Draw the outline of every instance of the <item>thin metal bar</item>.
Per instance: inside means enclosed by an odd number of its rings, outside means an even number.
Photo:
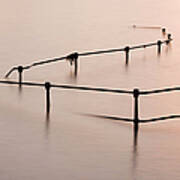
[[[50,109],[50,92],[51,84],[48,82],[45,83],[46,97],[46,112],[49,117]]]
[[[63,85],[51,84],[51,87],[54,88],[69,89],[84,90],[92,91],[107,92],[116,93],[129,94],[133,94],[133,91],[124,90],[116,89],[103,88],[83,86],[77,86],[67,85]],[[35,86],[44,87],[44,84],[40,83],[26,82],[22,82],[22,85],[31,86]],[[14,84],[19,85],[19,82],[13,81],[0,81],[1,84]]]
[[[163,116],[155,118],[147,119],[142,119],[138,121],[141,123],[147,123],[159,121],[165,120],[172,119],[180,118],[180,115],[169,115],[167,116]]]
[[[133,91],[123,90],[116,89],[100,88],[91,87],[79,86],[63,85],[56,85],[52,84],[51,87],[62,88],[66,89],[70,89],[85,90],[92,91],[107,92],[116,93],[129,94],[133,94]]]
[[[147,91],[149,90],[145,91],[140,91],[140,95],[148,95],[162,93],[174,91],[180,91],[180,87],[176,87],[172,88],[168,88],[153,90],[151,90]]]
[[[139,90],[140,89],[134,89],[133,93],[134,101],[134,122],[133,120],[134,124],[134,145],[136,146],[137,145],[137,141],[139,126],[139,119],[138,104]]]

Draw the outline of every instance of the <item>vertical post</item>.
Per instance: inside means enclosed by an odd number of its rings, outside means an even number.
[[[76,59],[74,60],[75,72],[75,76],[77,76],[78,68],[78,59]]]
[[[21,88],[22,82],[22,78],[23,66],[18,66],[19,80],[19,85]]]
[[[78,59],[79,55],[76,51],[74,54],[74,64],[75,68],[74,66],[75,69],[74,74],[75,72],[75,76],[77,76],[78,70]]]
[[[158,50],[158,54],[162,53],[161,52],[161,47],[162,43],[159,39],[157,42]]]
[[[168,40],[167,38],[166,43],[168,46],[171,40],[172,40],[171,35],[172,34],[168,34],[167,36]]]
[[[126,64],[128,64],[129,59],[129,55],[130,47],[128,46],[124,48],[125,53],[126,57]]]
[[[162,33],[165,34],[166,32],[166,28],[162,28]]]
[[[139,89],[134,89],[133,93],[134,99],[134,123],[133,121],[134,125],[134,144],[136,147],[137,143],[137,138],[138,134],[139,124],[138,125],[139,121],[138,108],[138,101],[139,93]]]
[[[74,69],[75,67],[74,72],[76,77],[78,70],[78,59],[79,55],[76,51],[75,53],[73,53],[67,56],[66,59],[69,60],[71,65],[75,64],[74,65]]]
[[[50,90],[51,86],[50,82],[45,82],[46,98],[46,112],[48,116],[50,112]]]

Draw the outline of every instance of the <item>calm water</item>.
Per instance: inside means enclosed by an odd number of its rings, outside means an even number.
[[[21,179],[32,180],[67,179],[71,180],[92,179],[112,180],[123,179],[132,180],[130,179],[147,180],[156,179],[173,180],[180,179],[180,146],[179,142],[180,130],[180,120],[171,120],[164,122],[142,125],[141,124],[137,150],[133,149],[133,136],[131,124],[91,117],[84,114],[102,114],[127,117],[132,117],[132,97],[128,96],[67,90],[52,90],[52,110],[49,123],[46,121],[45,112],[44,90],[40,88],[23,87],[21,94],[16,86],[0,86],[0,93],[0,118],[0,179],[7,180],[17,180]],[[129,66],[125,67],[124,54],[120,53],[107,55],[86,57],[80,59],[80,69],[77,79],[73,75],[73,70],[66,61],[35,68],[25,73],[24,80],[42,82],[49,81],[59,84],[90,85],[94,86],[118,88],[131,90],[136,87],[144,90],[179,85],[180,29],[179,21],[180,13],[180,4],[178,0],[171,1],[167,0],[163,1],[150,0],[120,1],[115,0],[109,1],[82,0],[76,1],[71,0],[53,1],[46,0],[16,1],[1,1],[0,10],[1,14],[0,19],[1,26],[0,33],[1,44],[0,53],[0,73],[1,79],[10,67],[15,65],[26,64],[39,60],[68,54],[75,51],[82,52],[90,50],[122,47],[135,44],[154,41],[163,38],[160,30],[144,29],[133,29],[132,24],[167,27],[168,32],[172,33],[174,40],[170,48],[164,47],[161,57],[157,56],[155,47],[132,52]],[[140,98],[141,118],[147,118],[171,114],[180,114],[179,105],[180,93],[171,93]],[[16,72],[10,78],[16,79]]]

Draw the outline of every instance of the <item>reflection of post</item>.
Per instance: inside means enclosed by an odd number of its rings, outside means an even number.
[[[159,39],[157,42],[158,50],[158,54],[162,53],[161,52],[161,45],[162,43]]]
[[[48,82],[45,83],[46,95],[46,112],[48,116],[50,112],[50,90],[51,84]]]
[[[74,65],[75,70],[74,71],[75,76],[77,76],[78,70],[78,59],[79,55],[76,51],[73,55]]]
[[[75,76],[77,76],[78,68],[78,59],[74,59],[75,72]]]
[[[130,47],[128,46],[124,48],[124,49],[126,56],[126,64],[128,64],[129,59],[129,55]]]
[[[22,77],[23,67],[22,66],[18,66],[19,80],[19,84],[20,88],[22,84]]]
[[[134,89],[133,93],[134,97],[134,144],[136,147],[137,143],[137,138],[138,134],[139,124],[137,123],[139,123],[138,108],[138,101],[139,93],[139,89]]]

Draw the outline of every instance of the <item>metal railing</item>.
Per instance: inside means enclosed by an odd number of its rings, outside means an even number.
[[[138,135],[139,123],[146,123],[170,119],[180,118],[180,115],[172,115],[155,118],[147,119],[140,119],[139,116],[139,96],[144,96],[162,93],[166,93],[174,91],[180,91],[180,87],[167,88],[161,89],[142,91],[138,89],[128,90],[117,89],[109,88],[96,87],[84,86],[79,86],[56,84],[52,84],[49,82],[42,83],[28,82],[21,82],[21,83],[14,81],[6,81],[2,80],[1,79],[0,84],[4,84],[19,85],[19,87],[24,86],[42,87],[45,89],[46,93],[46,112],[49,117],[50,109],[50,103],[51,98],[50,93],[51,88],[66,89],[78,90],[85,91],[104,92],[109,93],[123,94],[128,95],[132,95],[132,96],[134,100],[134,112],[133,117],[132,119],[119,117],[108,116],[94,115],[102,118],[106,118],[114,120],[119,120],[129,122],[133,122],[134,127],[134,131],[135,143],[136,145],[137,135]]]
[[[171,34],[168,34],[167,39],[168,40],[159,40],[155,42],[151,42],[149,43],[132,46],[128,46],[121,48],[108,49],[104,50],[92,51],[80,53],[76,52],[69,55],[55,58],[46,60],[38,61],[40,62],[35,62],[29,65],[23,66],[22,65],[13,67],[6,73],[5,78],[8,78],[11,74],[12,72],[17,71],[18,71],[19,75],[19,79],[21,82],[22,78],[22,75],[23,71],[28,70],[36,66],[38,66],[51,63],[65,60],[69,60],[71,65],[75,64],[74,65],[75,71],[75,75],[77,75],[78,67],[78,57],[81,57],[95,55],[106,54],[120,52],[125,52],[125,56],[126,64],[128,64],[129,60],[129,55],[130,51],[155,46],[157,46],[157,51],[159,55],[161,52],[161,46],[164,44],[168,44],[172,41]]]
[[[12,72],[17,71],[19,74],[19,80],[18,82],[14,81],[10,81],[0,80],[0,84],[5,84],[18,85],[21,89],[22,85],[24,86],[42,87],[45,89],[46,99],[46,112],[48,116],[50,112],[51,88],[71,89],[75,90],[88,91],[102,92],[111,93],[121,94],[132,95],[132,96],[134,100],[133,105],[134,103],[134,112],[133,117],[132,119],[128,118],[116,117],[110,116],[94,115],[97,117],[106,118],[114,120],[119,120],[129,122],[133,122],[134,128],[134,140],[135,146],[137,143],[137,138],[139,126],[139,123],[145,123],[158,121],[162,120],[180,118],[180,115],[172,115],[155,118],[148,119],[144,120],[139,118],[139,96],[142,96],[162,93],[175,91],[179,91],[180,87],[168,88],[152,90],[142,91],[138,89],[128,90],[117,89],[97,87],[83,86],[79,86],[56,84],[52,84],[49,82],[42,83],[30,82],[23,82],[22,79],[22,74],[24,70],[28,70],[32,68],[33,67],[42,65],[59,61],[65,60],[69,60],[70,64],[74,64],[75,71],[75,75],[77,75],[78,67],[78,57],[82,57],[87,56],[104,54],[120,52],[125,52],[125,56],[126,64],[128,64],[130,51],[154,46],[157,46],[157,51],[159,55],[161,53],[161,49],[163,44],[167,44],[167,45],[172,41],[171,34],[168,34],[167,39],[168,40],[159,40],[155,42],[145,43],[147,44],[142,44],[134,46],[127,46],[123,48],[119,48],[102,50],[79,53],[76,52],[69,55],[51,59],[39,61],[40,62],[35,62],[29,65],[23,66],[16,66],[10,69],[6,75],[4,77],[8,78]],[[162,29],[162,32],[165,32],[165,29]]]

